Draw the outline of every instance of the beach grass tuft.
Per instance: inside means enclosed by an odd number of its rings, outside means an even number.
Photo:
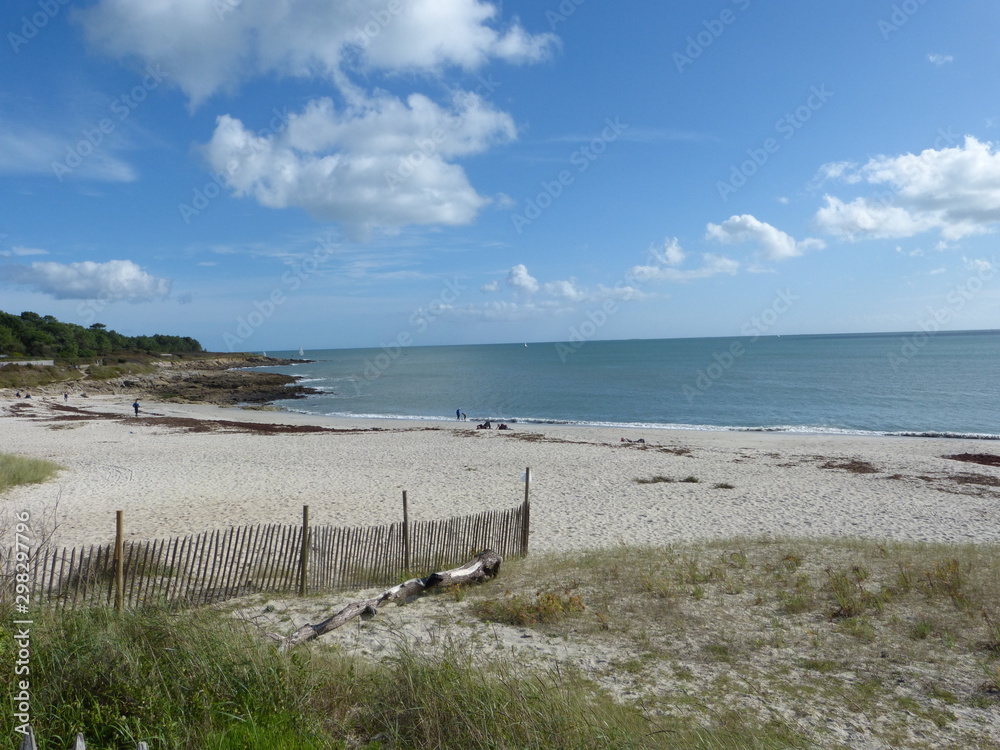
[[[532,596],[518,594],[512,595],[508,592],[505,596],[476,602],[472,609],[477,616],[485,620],[516,626],[524,626],[542,623],[554,623],[586,609],[581,597],[567,590],[562,591],[538,591]]]
[[[844,727],[873,746],[996,748],[1000,698],[1000,553],[991,545],[941,545],[767,537],[544,554],[506,561],[498,579],[482,585],[443,590],[403,609],[419,618],[417,630],[393,629],[394,610],[280,655],[265,630],[292,628],[287,618],[310,600],[288,600],[286,609],[249,601],[232,609],[37,612],[32,633],[32,711],[49,747],[69,747],[77,731],[96,747],[124,747],[144,739],[153,748],[335,748],[339,750],[617,748],[728,750],[842,746]],[[0,670],[12,669],[11,633],[0,632]],[[0,609],[0,630],[9,629],[14,613]],[[10,712],[0,716],[0,731],[12,732]]]
[[[675,480],[671,477],[664,475],[656,475],[650,478],[638,478],[634,481],[638,484],[674,483]]]
[[[270,750],[279,746],[311,750],[384,750],[402,748],[446,750],[547,750],[554,747],[576,750],[631,750],[773,748],[806,747],[736,725],[687,728],[646,715],[639,707],[616,700],[579,670],[557,664],[526,670],[502,654],[484,658],[465,643],[449,643],[436,655],[423,654],[401,638],[392,654],[380,659],[321,648],[306,648],[283,655],[249,623],[209,609],[178,613],[150,609],[121,612],[98,608],[36,615],[32,636],[32,721],[41,730],[42,747],[69,747],[79,731],[91,747],[131,747],[143,740],[153,749]],[[0,729],[7,737],[13,734],[11,711],[0,716]],[[7,648],[0,653],[3,668],[11,667],[12,652]],[[725,645],[708,656],[726,660]],[[3,612],[0,630],[7,628],[12,612]]]
[[[45,460],[0,453],[0,494],[17,485],[45,482],[57,473],[61,468],[58,464]]]
[[[629,548],[535,556],[507,564],[503,585],[512,592],[551,585],[572,570],[575,591],[588,607],[570,620],[530,624],[543,638],[558,639],[568,649],[595,641],[622,654],[647,654],[647,658],[629,660],[627,687],[621,674],[609,672],[596,678],[604,688],[628,691],[647,714],[671,718],[687,730],[699,725],[733,729],[737,720],[743,734],[788,742],[790,736],[821,746],[838,746],[831,726],[861,726],[872,741],[899,748],[925,747],[928,742],[974,748],[995,748],[999,734],[981,729],[997,725],[1000,713],[1000,555],[994,545],[939,545],[854,539],[848,540],[761,538],[671,545],[667,548]],[[734,716],[728,712],[737,694],[743,706],[756,706]],[[470,589],[469,600],[487,596],[486,590]]]

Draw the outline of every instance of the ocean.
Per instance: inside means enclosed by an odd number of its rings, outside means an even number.
[[[308,398],[276,402],[283,409],[313,414],[401,419],[454,420],[458,409],[472,422],[547,423],[653,428],[972,437],[1000,440],[1000,331],[704,338],[314,350],[304,352],[312,362],[262,370],[291,374],[321,392]],[[273,356],[298,357],[298,350],[268,353]]]

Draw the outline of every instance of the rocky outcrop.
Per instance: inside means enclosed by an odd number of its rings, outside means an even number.
[[[154,362],[154,372],[134,373],[108,379],[96,380],[87,377],[67,383],[56,384],[36,389],[36,393],[56,397],[67,391],[74,395],[124,395],[130,398],[143,398],[159,401],[199,402],[229,406],[241,404],[263,405],[276,400],[303,398],[318,390],[296,384],[298,379],[288,375],[250,370],[245,368],[282,366],[304,361],[265,357],[261,355],[210,355],[193,358],[172,358]]]

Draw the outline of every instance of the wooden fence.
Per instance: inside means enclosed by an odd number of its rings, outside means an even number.
[[[22,741],[19,746],[19,750],[38,750],[38,747],[33,730],[29,727],[28,733],[26,732]],[[70,750],[86,750],[86,743],[83,734],[77,734],[73,745]],[[148,744],[141,740],[137,745],[137,750],[148,750]]]
[[[372,527],[309,526],[307,505],[300,525],[261,525],[236,527],[169,539],[140,542],[122,542],[120,512],[117,543],[66,548],[43,548],[33,552],[26,576],[22,573],[17,591],[27,591],[32,605],[58,609],[93,604],[132,607],[165,603],[204,604],[253,593],[301,593],[359,588],[396,583],[401,574],[438,570],[462,563],[481,550],[490,548],[505,558],[527,555],[529,505],[526,481],[525,500],[514,508],[437,521],[409,522],[404,509],[404,522]],[[11,549],[0,553],[0,600],[13,597],[15,557]]]

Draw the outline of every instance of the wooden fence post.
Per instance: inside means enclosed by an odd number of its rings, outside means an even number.
[[[300,566],[300,573],[299,596],[306,597],[307,586],[309,545],[309,506],[304,504],[303,509],[302,532]]]
[[[527,556],[530,524],[530,502],[529,498],[531,474],[530,467],[526,467],[525,474],[524,500],[523,507],[521,538],[521,552],[522,556]]]
[[[114,557],[115,573],[115,609],[119,612],[123,611],[124,599],[124,570],[123,547],[123,511],[117,510],[116,517],[115,558]]]
[[[58,548],[40,556],[31,583],[45,591],[61,593],[50,601],[71,607],[96,597],[101,605],[121,612],[132,603],[156,599],[206,602],[232,595],[251,576],[259,591],[292,591],[297,580],[299,595],[306,596],[312,582],[321,588],[349,588],[380,583],[394,565],[404,567],[406,572],[425,566],[437,566],[472,547],[485,545],[505,555],[527,555],[530,529],[530,467],[525,472],[524,502],[501,513],[480,513],[465,517],[409,523],[408,492],[404,492],[402,543],[395,524],[376,528],[318,528],[316,573],[310,572],[312,538],[308,505],[303,506],[302,526],[237,527],[153,542],[131,542],[127,553],[124,546],[124,511],[116,511],[115,542],[79,548]],[[0,602],[9,598],[9,585],[0,585]],[[295,552],[299,553],[298,565],[293,570]]]
[[[404,569],[408,575],[411,568],[411,560],[410,539],[408,517],[408,510],[407,491],[403,490],[402,494],[403,502],[403,538],[404,560]]]

